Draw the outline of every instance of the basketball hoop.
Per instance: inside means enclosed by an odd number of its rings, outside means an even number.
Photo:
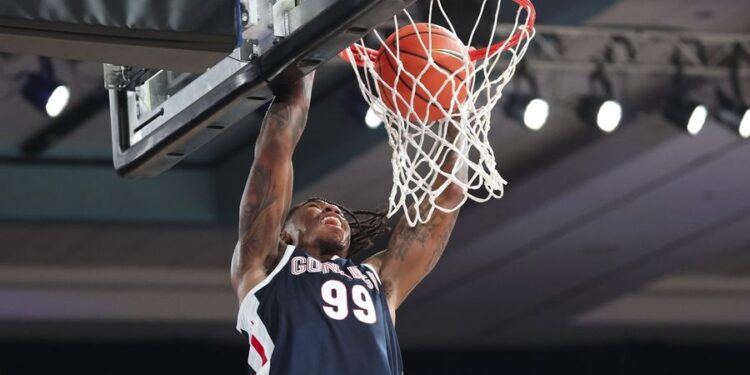
[[[436,22],[444,21],[449,32],[455,35],[456,31],[440,0],[430,0],[427,25],[416,23],[409,12],[405,9],[400,26],[399,15],[394,17],[395,37],[383,38],[376,30],[372,33],[382,46],[378,49],[368,48],[363,40],[342,51],[340,56],[351,63],[364,97],[374,111],[385,123],[392,149],[393,185],[389,200],[389,217],[402,210],[410,226],[429,221],[435,209],[445,212],[457,210],[469,199],[479,202],[502,197],[506,182],[499,174],[493,150],[488,139],[492,109],[501,97],[502,91],[514,74],[517,65],[523,57],[534,34],[535,10],[530,0],[513,0],[518,6],[513,31],[503,40],[498,43],[497,31],[501,0],[497,0],[493,11],[490,0],[483,0],[477,19],[468,38],[463,45],[465,57],[461,68],[454,71],[434,62],[433,51],[436,55],[445,50],[433,49],[433,33],[441,37],[433,26],[433,14]],[[409,36],[417,34],[417,43],[411,42],[408,53],[413,56],[414,44],[423,48],[418,57],[424,59],[424,68],[417,72],[404,68],[401,55],[399,30],[413,30]],[[451,182],[460,186],[465,194],[461,204],[455,207],[441,207],[435,200]],[[477,43],[477,30],[482,20],[493,22],[492,30],[484,48],[475,49],[467,46]],[[441,171],[440,165],[448,150],[454,150],[459,158],[451,171]],[[433,74],[437,70],[446,76],[438,90],[425,81],[425,74]],[[383,58],[386,53],[385,58],[397,64],[388,74],[388,80],[384,80],[378,61]],[[428,114],[431,109],[440,111],[439,116],[424,116],[414,109],[426,107]],[[446,140],[447,128],[453,126],[460,134],[452,141]],[[408,208],[425,202],[433,207],[425,212]],[[444,176],[445,182],[439,186],[432,186],[439,176]],[[461,171],[468,168],[468,177],[459,178]],[[448,88],[451,96],[446,104],[446,93]],[[410,82],[406,90],[400,82]]]

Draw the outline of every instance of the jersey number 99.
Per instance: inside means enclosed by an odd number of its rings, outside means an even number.
[[[321,286],[321,296],[325,304],[322,309],[330,319],[342,320],[347,318],[350,311],[348,292],[346,285],[340,281],[336,280],[328,280]],[[351,289],[351,299],[355,305],[351,311],[355,318],[364,323],[373,324],[377,321],[375,307],[368,291],[363,285],[354,285]]]

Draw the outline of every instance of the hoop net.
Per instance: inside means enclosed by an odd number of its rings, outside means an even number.
[[[359,86],[370,107],[384,122],[392,151],[393,185],[389,200],[389,217],[402,210],[410,226],[429,221],[435,210],[449,212],[457,210],[469,199],[479,202],[502,197],[506,182],[498,172],[494,153],[488,138],[492,109],[501,97],[503,88],[508,84],[525,53],[534,34],[535,9],[529,0],[513,0],[519,7],[515,16],[515,24],[510,34],[504,39],[496,35],[501,1],[483,0],[477,19],[467,40],[461,42],[467,47],[480,42],[476,34],[481,21],[490,21],[492,26],[491,36],[483,41],[487,47],[478,49],[466,47],[468,58],[461,69],[450,73],[439,67],[432,58],[432,34],[425,39],[417,38],[427,57],[425,68],[417,75],[405,70],[400,58],[399,37],[390,47],[386,46],[387,35],[381,35],[376,29],[372,34],[382,47],[377,50],[366,47],[364,39],[344,50],[339,56],[350,62],[358,79]],[[438,100],[419,80],[430,69],[438,69],[446,73],[443,89],[457,93],[455,74],[465,74],[465,85],[471,88],[466,99],[461,101],[454,96],[448,109],[441,105],[431,105]],[[411,92],[398,91],[380,76],[376,65],[380,53],[389,53],[397,64],[396,79],[403,77],[414,83]],[[413,112],[418,86],[429,95],[428,108],[438,109],[444,113],[444,119],[429,123]],[[440,22],[456,35],[456,30],[440,0],[423,0],[430,2],[427,23]],[[461,187],[463,198],[457,206],[443,207],[437,199],[451,183]],[[395,30],[411,24],[417,27],[410,13],[406,10],[393,18]],[[408,104],[408,113],[400,113],[398,109],[388,107],[382,99],[387,96],[391,104],[400,101]],[[449,154],[455,155],[457,159],[451,168],[440,169]],[[458,136],[447,137],[450,128],[451,134],[457,131]],[[427,207],[422,209],[414,209],[410,207]]]

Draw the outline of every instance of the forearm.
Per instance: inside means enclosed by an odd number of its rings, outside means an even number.
[[[460,205],[463,200],[464,194],[464,189],[459,182],[464,183],[466,182],[468,171],[468,166],[466,162],[460,162],[460,157],[459,153],[463,152],[462,147],[463,140],[456,129],[453,125],[447,124],[446,135],[445,133],[446,140],[452,144],[451,148],[446,147],[438,160],[439,166],[441,173],[437,177],[432,185],[432,191],[442,190],[435,200],[435,203],[441,207],[447,209],[451,209]],[[430,209],[431,204],[428,202],[422,202],[424,207],[419,207],[420,210]],[[446,176],[453,176],[449,181]]]
[[[292,154],[305,128],[309,109],[313,74],[285,88],[277,95],[266,113],[255,147],[255,158],[246,184],[241,203],[240,219],[241,231],[248,228],[253,222],[252,218],[258,214],[258,206],[263,207],[271,202],[264,202],[264,198],[272,195],[286,203],[281,205],[282,211],[287,209],[290,202],[292,190],[292,167],[291,160]]]
[[[402,217],[394,229],[387,250],[373,258],[372,262],[381,269],[381,275],[391,308],[395,310],[425,276],[431,272],[444,252],[459,213],[459,207],[464,198],[464,192],[460,182],[466,181],[467,172],[466,163],[461,163],[460,158],[461,146],[456,129],[447,129],[446,139],[455,146],[451,148],[445,148],[437,160],[441,173],[437,177],[432,186],[433,191],[440,191],[434,203],[449,212],[436,209],[431,201],[425,200],[418,206],[413,206],[411,210],[419,210],[418,217],[426,217],[431,213],[431,219],[425,223],[411,227],[406,217]]]
[[[380,269],[380,275],[390,306],[393,310],[397,309],[404,300],[419,283],[433,270],[445,250],[458,215],[458,210],[448,213],[435,211],[431,219],[426,223],[411,227],[405,217],[401,218],[394,229],[386,251],[374,257],[373,264]],[[430,207],[425,204],[419,209],[426,210]]]
[[[266,198],[272,196],[283,201],[282,210],[287,209],[290,202],[292,190],[292,167],[291,162],[292,154],[305,128],[309,106],[309,91],[302,88],[287,95],[277,97],[269,108],[263,122],[260,133],[255,145],[255,157],[242,198],[240,218],[241,227],[247,228],[251,223],[242,223],[258,214],[258,206],[263,207],[273,202],[265,202]]]
[[[265,117],[256,143],[255,152],[256,160],[265,152],[273,153],[275,157],[284,157],[291,158],[293,152],[306,126],[307,118],[310,102],[309,96],[300,93],[295,95],[280,96],[275,98],[268,110]]]
[[[310,92],[313,76],[309,75],[298,82],[281,90],[268,110],[255,146],[255,156],[241,200],[239,214],[239,237],[232,261],[232,280],[240,299],[256,283],[261,280],[278,257],[281,227],[291,202],[293,182],[292,154],[305,127],[310,101]]]

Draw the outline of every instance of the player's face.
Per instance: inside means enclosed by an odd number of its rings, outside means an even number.
[[[294,223],[298,232],[298,241],[301,246],[310,245],[318,247],[322,253],[341,255],[348,249],[350,240],[350,228],[348,223],[339,207],[335,205],[320,201],[315,200],[307,202],[295,211]]]

